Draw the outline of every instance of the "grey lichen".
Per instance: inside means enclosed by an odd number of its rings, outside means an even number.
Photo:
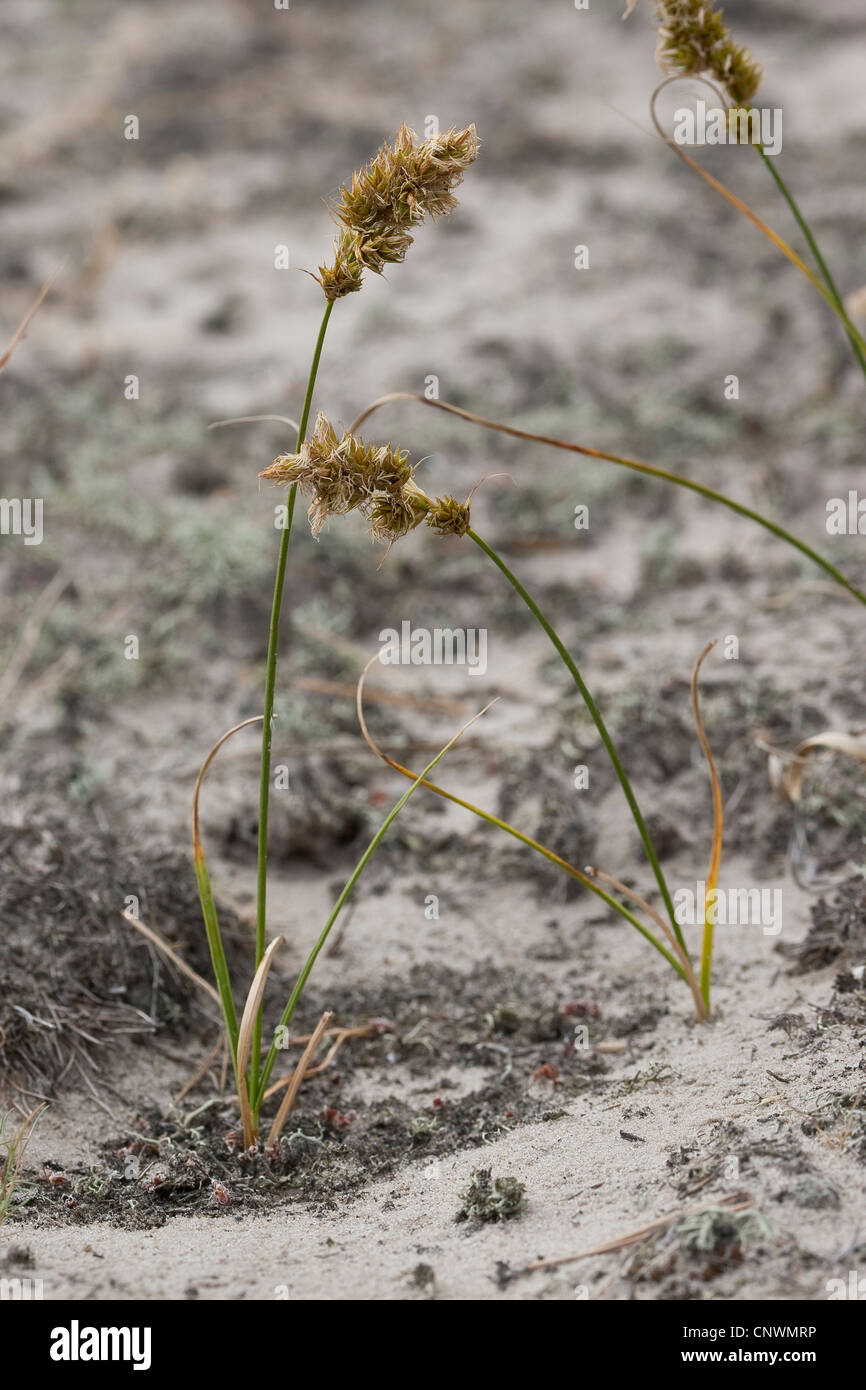
[[[472,1221],[481,1223],[496,1222],[513,1218],[521,1212],[525,1198],[525,1185],[513,1177],[492,1178],[490,1169],[478,1169],[472,1173],[468,1186],[460,1196],[461,1206],[455,1218],[459,1221]]]
[[[680,1223],[675,1232],[681,1246],[690,1253],[699,1254],[729,1255],[738,1250],[742,1250],[774,1235],[774,1226],[763,1214],[754,1209],[737,1212],[718,1206],[709,1206],[702,1210],[691,1214]]]

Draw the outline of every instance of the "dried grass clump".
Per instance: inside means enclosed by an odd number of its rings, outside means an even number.
[[[142,916],[151,918],[195,969],[207,970],[207,953],[201,938],[200,911],[185,856],[179,850],[156,847],[145,853],[134,853],[118,837],[58,819],[41,825],[0,826],[0,855],[5,869],[0,879],[0,927],[4,940],[0,978],[0,1071],[6,1083],[39,1096],[53,1092],[65,1077],[94,1088],[100,1056],[120,1039],[180,1023],[203,1000],[199,989],[128,929],[120,917],[128,894],[139,896]],[[227,947],[234,959],[242,934],[238,918],[225,909]]]
[[[861,967],[866,959],[866,880],[858,873],[840,884],[832,897],[822,897],[811,908],[812,923],[804,940],[785,951],[793,960],[793,973],[800,974],[821,970],[832,964]]]

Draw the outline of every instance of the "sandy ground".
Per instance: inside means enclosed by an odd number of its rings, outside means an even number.
[[[713,1023],[695,1025],[686,988],[629,927],[458,809],[416,796],[361,886],[337,951],[319,959],[305,1026],[326,1006],[352,1025],[400,1009],[384,1041],[345,1045],[336,1071],[301,1095],[297,1146],[329,1155],[294,1188],[253,1204],[226,1178],[229,1201],[159,1202],[131,1175],[126,1205],[92,1196],[116,1153],[161,1116],[213,1107],[216,1140],[234,1123],[214,1069],[175,1111],[170,1103],[217,1037],[208,1009],[116,919],[128,892],[188,958],[204,968],[186,836],[192,780],[214,737],[259,707],[273,556],[272,495],[255,476],[288,441],[279,423],[206,433],[213,418],[260,412],[297,414],[322,300],[309,277],[273,269],[274,246],[288,244],[293,268],[315,268],[331,244],[325,198],[401,122],[477,123],[484,147],[451,220],[421,232],[406,262],[336,308],[323,361],[317,404],[344,423],[386,390],[421,390],[432,373],[444,398],[519,425],[654,461],[764,508],[863,584],[862,537],[827,538],[826,503],[860,482],[863,384],[830,312],[777,253],[649,135],[648,98],[657,78],[644,0],[625,26],[615,3],[590,10],[476,1],[436,12],[421,3],[269,8],[254,3],[10,4],[2,17],[0,265],[6,337],[61,257],[65,269],[4,377],[3,491],[46,496],[46,541],[29,549],[2,538],[3,665],[30,648],[6,700],[0,756],[4,832],[50,837],[46,878],[38,856],[2,898],[4,1005],[14,1012],[30,973],[87,927],[93,961],[86,1026],[99,1040],[61,1081],[21,1065],[7,1034],[1,1060],[10,1106],[52,1096],[25,1158],[20,1207],[0,1229],[2,1272],[42,1278],[45,1298],[826,1299],[828,1280],[862,1269],[866,1239],[863,991],[839,992],[838,975],[866,958],[863,904],[840,955],[808,973],[791,973],[816,902],[864,865],[862,779],[838,758],[814,773],[800,813],[773,799],[766,754],[824,729],[864,730],[859,608],[782,545],[729,513],[612,468],[492,437],[409,405],[391,406],[368,428],[411,449],[435,489],[465,492],[488,473],[472,517],[549,611],[606,712],[645,809],[656,818],[673,887],[705,878],[711,827],[710,791],[688,710],[688,674],[706,640],[736,636],[738,660],[712,655],[704,672],[705,717],[728,803],[722,887],[781,890],[781,929],[718,928]],[[482,678],[447,669],[388,673],[368,709],[377,738],[416,765],[494,694],[502,699],[440,770],[443,784],[649,893],[639,844],[594,732],[545,642],[493,571],[459,544],[420,536],[381,563],[352,519],[294,542],[274,761],[291,767],[291,795],[274,805],[271,927],[288,938],[271,1003],[292,980],[375,820],[403,787],[361,744],[349,693],[382,628],[400,623],[486,628],[490,663]],[[766,102],[785,111],[784,161],[846,294],[866,282],[861,240],[866,193],[852,173],[864,143],[866,100],[856,57],[865,24],[854,1],[767,3],[725,11],[766,66]],[[213,772],[203,807],[212,874],[247,949],[254,890],[256,735],[242,735]],[[728,149],[706,161],[787,236],[795,234],[757,158]],[[519,1215],[497,1224],[454,1219],[479,1168],[525,1184]],[[740,1201],[757,1214],[742,1240],[690,1247],[690,1212]],[[527,1264],[589,1252],[666,1217],[641,1243],[534,1273]],[[119,998],[138,1009],[139,1035],[101,1030],[100,1011]],[[100,850],[115,833],[129,858],[114,876]],[[354,1117],[343,1143],[321,1117],[329,1107]],[[370,1137],[392,1112],[395,1138],[383,1156]],[[32,1060],[43,1040],[32,1017],[21,1035]],[[127,114],[140,116],[141,141],[122,140]],[[59,571],[66,583],[47,608],[39,598]],[[123,660],[127,634],[141,637],[141,661]],[[575,244],[590,246],[590,271],[573,269]],[[574,791],[575,765],[590,767],[590,790]],[[572,526],[579,503],[591,507],[588,533]],[[140,400],[123,400],[128,374],[139,376]],[[723,398],[728,374],[740,377],[740,399]]]
[[[857,1070],[861,1049],[836,1031],[807,1048],[799,1047],[785,1031],[767,1032],[767,1018],[783,1013],[812,1012],[828,987],[819,976],[804,989],[779,976],[766,952],[749,953],[747,940],[720,957],[719,1019],[710,1029],[688,1025],[682,1010],[673,1011],[650,1041],[630,1043],[604,1085],[543,1123],[527,1124],[448,1159],[415,1162],[329,1210],[286,1208],[252,1218],[175,1217],[160,1229],[135,1233],[105,1224],[58,1229],[12,1223],[6,1237],[29,1247],[47,1299],[186,1298],[338,1299],[639,1298],[695,1296],[685,1269],[680,1290],[669,1271],[676,1262],[676,1244],[664,1229],[636,1280],[634,1250],[578,1257],[663,1217],[715,1204],[740,1194],[757,1200],[772,1225],[759,1256],[712,1276],[712,1296],[731,1299],[826,1299],[828,1282],[854,1268],[863,1189],[862,1161],[844,1152],[844,1134],[799,1137],[806,1157],[792,1166],[799,1120],[813,1105],[817,1089],[841,1089]],[[521,1220],[473,1227],[455,1222],[456,1198],[479,1165],[515,1177],[527,1186],[526,1208]],[[743,1138],[726,1137],[721,1150],[735,1165],[707,1186],[694,1176],[723,1125],[735,1125]],[[45,1127],[33,1149],[70,1159],[76,1141],[63,1142],[63,1120],[47,1141]],[[514,1272],[537,1260],[578,1256],[563,1268],[501,1279],[501,1262]],[[420,1098],[429,1089],[398,1075],[375,1077],[379,1087]],[[668,1162],[680,1149],[690,1155],[684,1167]],[[74,1134],[80,1135],[85,1115],[76,1107]],[[552,1082],[533,1083],[556,1100]],[[618,962],[631,954],[616,940]],[[629,963],[635,974],[643,969],[636,953]]]

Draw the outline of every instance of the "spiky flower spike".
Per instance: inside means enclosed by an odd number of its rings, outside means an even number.
[[[380,274],[386,265],[401,262],[413,240],[410,229],[419,224],[427,214],[433,217],[449,214],[458,204],[452,190],[461,182],[465,170],[476,158],[479,144],[474,125],[441,133],[419,143],[414,132],[404,124],[398,131],[393,146],[385,144],[365,168],[352,176],[351,184],[343,187],[334,214],[343,227],[335,243],[334,265],[320,267],[319,280],[329,301],[359,289],[364,268]]]
[[[379,494],[367,511],[371,524],[371,534],[373,539],[391,544],[407,534],[423,522],[427,514],[426,499],[412,487]]]
[[[478,142],[474,126],[438,134],[419,144],[413,131],[403,124],[398,132],[393,146],[384,145],[364,170],[353,175],[351,185],[342,189],[336,215],[342,225],[370,235],[380,224],[393,228],[409,228],[421,222],[426,214],[436,217],[451,212],[458,203],[451,190],[459,184],[467,167],[477,156]]]
[[[345,514],[355,509],[369,510],[379,495],[397,493],[412,479],[407,452],[392,449],[390,445],[372,446],[349,434],[339,435],[321,412],[317,416],[312,437],[302,444],[299,453],[280,456],[258,476],[277,483],[298,484],[303,492],[311,497],[309,515],[313,534],[318,535],[328,516]]]
[[[320,411],[311,438],[303,443],[299,453],[280,456],[258,476],[276,483],[297,484],[311,499],[309,513],[313,535],[318,536],[327,517],[358,510],[370,520],[373,538],[392,543],[425,521],[440,534],[464,535],[469,527],[469,501],[462,505],[451,497],[432,499],[415,484],[407,452],[388,445],[374,446],[347,432],[340,436]]]
[[[657,59],[663,71],[694,75],[708,74],[714,77],[737,106],[748,106],[760,85],[762,70],[748,49],[735,43],[724,20],[723,13],[702,0],[656,0],[658,27]]]
[[[334,245],[334,263],[330,266],[320,266],[318,279],[329,302],[350,293],[361,291],[364,267],[359,255],[357,234],[342,230],[336,239]]]
[[[402,487],[378,498],[371,508],[366,509],[372,523],[371,532],[374,539],[392,543],[424,522],[440,535],[465,535],[470,526],[470,500],[461,505],[452,497],[432,499],[418,487],[412,477]]]
[[[429,526],[441,535],[449,535],[464,536],[470,527],[470,502],[460,503],[452,496],[437,498],[429,510],[426,519]]]

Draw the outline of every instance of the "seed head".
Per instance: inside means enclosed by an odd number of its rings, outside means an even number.
[[[433,217],[449,214],[458,204],[452,190],[461,182],[465,169],[477,156],[479,144],[474,125],[441,133],[419,143],[415,134],[403,123],[392,145],[384,144],[374,158],[343,187],[334,214],[342,228],[336,240],[333,265],[320,267],[319,280],[330,301],[360,288],[364,267],[380,275],[387,264],[402,262],[413,239],[411,231],[428,214]]]
[[[334,263],[330,266],[320,266],[318,279],[329,302],[361,289],[364,267],[360,253],[358,234],[343,230],[336,239],[334,245]]]
[[[350,434],[340,436],[320,411],[317,416],[312,437],[302,444],[298,453],[280,456],[259,476],[278,483],[298,484],[303,492],[311,497],[309,513],[313,535],[318,535],[328,516],[345,514],[356,509],[368,509],[379,495],[397,493],[410,481],[412,472],[407,452],[393,449],[390,445],[373,446]]]
[[[377,500],[375,507],[369,513],[373,522],[372,533],[375,539],[393,542],[417,527],[422,521],[441,535],[465,535],[470,526],[470,503],[461,504],[451,497],[432,499],[418,487],[413,477],[399,490]]]
[[[443,498],[437,498],[428,510],[426,518],[427,524],[439,534],[464,536],[470,527],[470,502],[458,503],[454,497],[448,496]]]
[[[370,521],[372,538],[391,544],[425,522],[439,534],[464,535],[470,526],[470,503],[459,504],[453,497],[432,499],[416,485],[407,452],[388,445],[374,446],[347,432],[340,436],[323,414],[318,413],[311,437],[301,445],[298,453],[280,456],[258,476],[273,482],[299,486],[302,492],[310,497],[309,515],[313,535],[318,536],[327,518],[357,510]]]
[[[658,27],[657,59],[663,71],[692,75],[711,74],[726,91],[737,106],[748,105],[756,93],[762,77],[762,70],[748,49],[735,43],[723,17],[723,13],[702,0],[656,0]]]
[[[427,513],[426,504],[411,489],[403,488],[390,493],[384,493],[376,497],[369,508],[365,509],[371,523],[371,534],[374,539],[391,544],[416,528],[424,519]]]
[[[459,131],[454,129],[438,134],[419,144],[414,132],[403,123],[398,132],[393,146],[383,145],[372,161],[341,190],[341,199],[335,210],[336,217],[345,227],[372,234],[377,227],[409,228],[420,223],[426,214],[436,217],[451,212],[458,203],[451,190],[461,182],[465,170],[478,154],[478,141],[474,125]]]

